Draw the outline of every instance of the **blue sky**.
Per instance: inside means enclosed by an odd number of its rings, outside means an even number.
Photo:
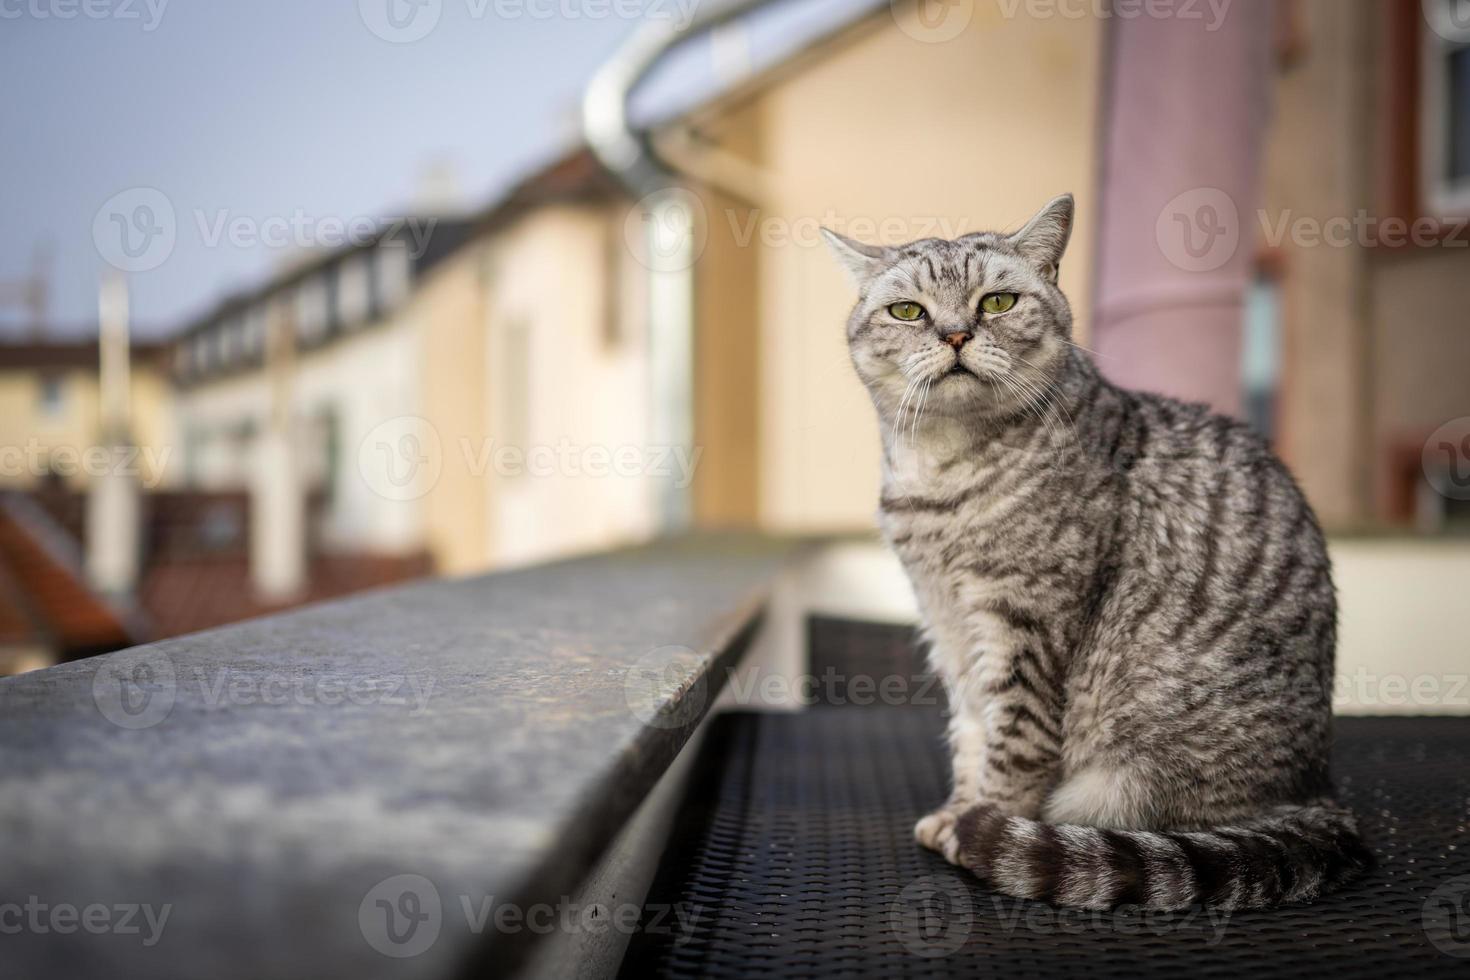
[[[131,275],[135,328],[144,335],[168,334],[229,292],[261,281],[298,255],[299,242],[327,237],[332,224],[406,214],[419,201],[426,173],[436,168],[454,173],[465,206],[477,206],[575,142],[577,108],[585,80],[639,23],[616,14],[634,8],[665,19],[686,16],[694,0],[542,0],[417,0],[426,18],[399,30],[383,18],[386,0],[0,0],[0,195],[0,280],[27,273],[37,244],[53,252],[50,321],[62,330],[86,330],[95,320],[96,282],[106,267],[92,232],[99,210],[116,194],[152,187],[172,206],[177,236],[164,262]],[[791,0],[740,40],[755,62],[767,60],[870,0]],[[687,53],[649,87],[676,100],[709,81]],[[227,220],[259,232],[291,223],[284,245],[215,237]],[[0,332],[23,318],[14,311],[0,311]],[[414,14],[413,0],[394,0],[398,14]]]
[[[247,3],[172,0],[150,31],[145,0],[127,3],[141,18],[56,19],[57,0],[5,0],[7,19],[0,19],[0,180],[0,279],[26,272],[37,242],[53,249],[52,320],[76,327],[95,319],[95,284],[104,264],[91,235],[94,216],[109,196],[136,186],[163,191],[176,210],[176,247],[159,267],[132,275],[135,318],[142,332],[166,332],[229,289],[257,281],[288,260],[290,247],[209,245],[197,218],[212,226],[224,213],[259,224],[274,216],[341,219],[399,213],[413,204],[425,173],[435,161],[449,161],[469,204],[480,202],[532,165],[550,158],[573,139],[577,101],[586,78],[635,24],[617,20],[476,17],[468,0],[446,0],[434,31],[413,43],[389,43],[366,28],[355,0],[251,0]]]

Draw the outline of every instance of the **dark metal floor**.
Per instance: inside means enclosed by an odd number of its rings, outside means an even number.
[[[956,977],[1181,975],[1200,977],[1470,976],[1470,719],[1341,719],[1334,767],[1342,798],[1357,811],[1379,864],[1369,877],[1313,905],[1228,915],[1207,909],[1181,913],[1080,912],[1002,896],[912,843],[912,823],[942,800],[948,787],[938,708],[854,705],[817,707],[802,714],[733,713],[716,720],[646,907],[643,925],[624,960],[624,977]],[[903,667],[892,632],[866,635],[863,669]],[[815,637],[813,664],[822,662],[824,641],[858,639],[852,631]]]

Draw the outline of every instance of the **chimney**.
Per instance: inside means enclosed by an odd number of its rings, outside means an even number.
[[[271,389],[269,417],[255,445],[250,474],[251,517],[250,526],[250,569],[253,587],[258,598],[267,603],[287,602],[299,597],[306,585],[306,519],[301,467],[296,445],[291,404],[291,379],[294,362],[294,335],[280,300],[271,303],[267,326],[266,368]]]
[[[420,169],[413,206],[418,216],[435,217],[456,215],[464,212],[465,202],[459,172],[454,159],[447,157],[435,157]]]
[[[130,452],[130,351],[127,285],[120,272],[112,272],[102,281],[99,292],[99,442],[108,452],[109,465],[93,478],[88,488],[86,532],[86,561],[89,578],[94,587],[107,595],[125,596],[133,593],[138,579],[141,506],[137,474],[120,464],[135,457]]]

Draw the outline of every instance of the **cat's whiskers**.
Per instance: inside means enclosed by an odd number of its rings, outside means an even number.
[[[917,442],[917,431],[935,376],[931,374],[924,382],[922,390],[918,400],[918,407],[913,418],[910,433],[910,444],[912,448]]]
[[[921,378],[917,377],[910,377],[896,409],[893,421],[892,440],[896,447],[901,445],[901,436],[903,425],[904,411],[911,396],[916,390]]]
[[[1053,408],[1045,392],[1038,390],[1035,385],[1018,372],[1010,371],[1005,376],[1008,383],[1043,425],[1049,438],[1054,441],[1062,441],[1061,419],[1054,419],[1052,413]],[[1075,430],[1071,432],[1075,439]]]
[[[1036,377],[1028,378],[1018,371],[1013,372],[1015,378],[1037,392],[1044,406],[1054,409],[1060,413],[1074,440],[1080,445],[1080,436],[1077,430],[1075,421],[1061,400],[1065,393],[1056,383],[1047,378],[1042,370],[1032,362],[1015,354],[1017,360],[1029,367],[1036,373]],[[1057,396],[1055,400],[1049,397],[1053,394]]]
[[[1011,373],[997,373],[993,377],[1017,398],[1019,405],[1026,413],[1035,417],[1050,432],[1050,428],[1046,416],[1039,411],[1033,401],[1032,397],[1019,387]]]
[[[1113,359],[1113,355],[1105,355],[1088,347],[1076,343],[1065,338],[1058,338],[1063,343],[1097,357],[1108,359]]]

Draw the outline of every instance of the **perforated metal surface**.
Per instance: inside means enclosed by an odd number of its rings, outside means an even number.
[[[938,709],[824,707],[793,715],[732,714],[716,721],[645,912],[644,929],[629,948],[624,977],[863,976],[908,977],[1186,974],[1198,977],[1470,976],[1470,719],[1344,719],[1339,722],[1335,768],[1342,798],[1356,809],[1380,864],[1368,877],[1315,905],[1229,915],[1206,909],[1172,914],[1074,912],[1000,895],[912,843],[911,824],[940,801],[948,788]]]

